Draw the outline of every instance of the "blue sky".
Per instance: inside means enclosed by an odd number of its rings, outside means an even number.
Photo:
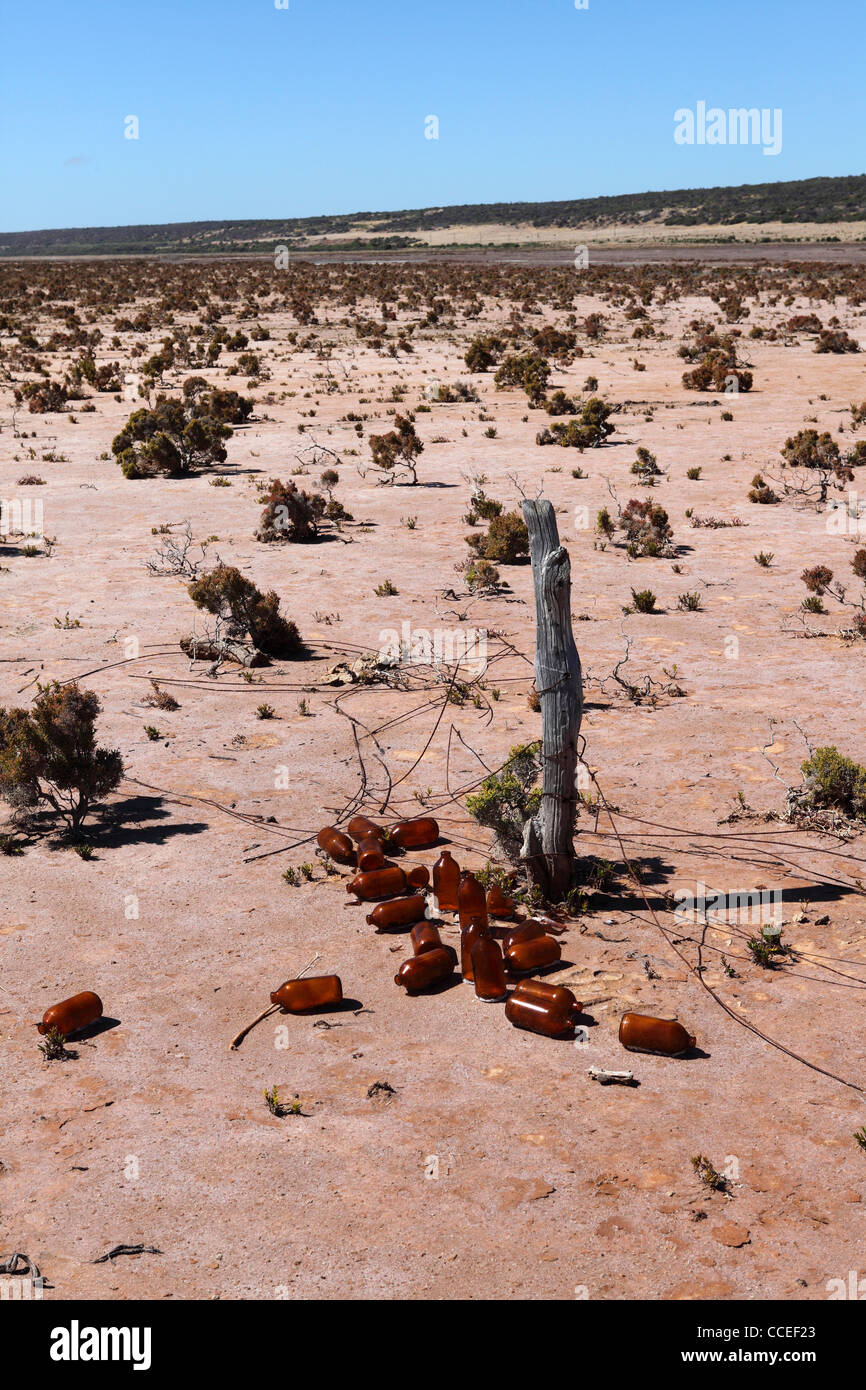
[[[263,0],[0,0],[0,230],[305,215],[476,202],[561,199],[653,189],[767,181],[866,172],[866,0],[592,0],[580,11],[572,0],[288,0],[288,10]],[[782,153],[766,157],[759,146],[682,146],[673,142],[674,111],[703,100],[710,106],[783,109]],[[124,118],[138,116],[139,140],[124,139]],[[438,116],[439,140],[425,139],[425,117]]]

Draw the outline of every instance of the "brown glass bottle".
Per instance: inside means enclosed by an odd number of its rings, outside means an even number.
[[[476,941],[483,936],[489,934],[489,928],[487,923],[481,916],[473,916],[461,933],[461,972],[464,980],[473,981],[472,950]]]
[[[566,1036],[572,1033],[580,1013],[579,1006],[567,1009],[532,992],[518,990],[513,991],[505,1006],[505,1017],[515,1026],[547,1036],[554,1037]]]
[[[453,974],[455,962],[454,952],[445,947],[440,947],[414,956],[402,963],[395,977],[395,983],[404,987],[411,992],[424,990]]]
[[[358,842],[371,836],[381,839],[385,838],[385,830],[373,822],[369,818],[362,816],[356,816],[348,823],[347,830],[352,839]]]
[[[583,1012],[583,1004],[577,1000],[572,991],[565,986],[546,983],[537,979],[528,978],[520,981],[515,986],[514,993],[521,996],[533,996],[548,1002],[552,1008],[575,1017]]]
[[[443,850],[433,869],[433,890],[439,910],[443,911],[458,912],[458,890],[460,879],[460,871],[458,863],[454,860],[449,851]]]
[[[289,1013],[300,1013],[311,1009],[334,1005],[341,1002],[343,998],[341,979],[335,975],[295,979],[286,982],[270,995],[271,1002]]]
[[[562,953],[561,945],[549,936],[541,936],[531,939],[518,942],[506,950],[505,960],[509,973],[518,973],[540,969],[560,960]]]
[[[443,945],[438,929],[434,924],[428,921],[419,921],[411,930],[410,937],[415,955],[420,955],[435,949],[441,949]]]
[[[619,1030],[619,1041],[626,1050],[652,1053],[669,1056],[678,1056],[695,1047],[695,1038],[678,1022],[627,1012],[621,1018]]]
[[[406,894],[408,886],[407,878],[402,869],[395,865],[356,875],[346,888],[347,893],[354,894],[361,900],[367,901],[391,898]]]
[[[423,894],[415,894],[407,897],[395,898],[380,904],[367,916],[366,921],[380,931],[404,929],[424,919],[426,904]]]
[[[37,1024],[38,1032],[43,1035],[55,1027],[65,1038],[95,1022],[103,1016],[103,1007],[99,996],[92,992],[87,991],[75,995],[49,1008],[44,1014],[41,1023]]]
[[[424,865],[419,865],[409,869],[406,873],[407,881],[413,888],[426,888],[430,880],[430,874],[428,868]]]
[[[530,920],[507,932],[503,939],[503,950],[507,952],[511,947],[521,942],[533,940],[546,935],[545,927],[542,923]]]
[[[352,842],[349,837],[341,832],[335,827],[324,827],[317,836],[317,843],[336,863],[355,864],[355,852]]]
[[[488,1002],[499,1001],[507,997],[507,990],[504,965],[500,946],[489,934],[479,935],[471,948],[471,962],[476,998]]]
[[[391,837],[402,849],[420,849],[429,848],[437,843],[439,836],[439,827],[434,818],[423,817],[412,820],[400,822],[390,830]]]
[[[513,916],[515,906],[514,899],[506,897],[498,885],[493,885],[488,891],[486,897],[486,905],[489,918],[506,919]]]
[[[481,884],[470,871],[465,871],[461,877],[458,888],[458,908],[461,930],[468,925],[471,917],[476,916],[480,917],[486,926],[488,922],[485,892]]]
[[[382,868],[386,865],[381,839],[375,836],[368,836],[358,842],[357,855],[357,867],[362,873]]]

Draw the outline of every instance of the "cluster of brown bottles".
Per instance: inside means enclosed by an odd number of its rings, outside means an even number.
[[[322,828],[317,837],[317,844],[336,862],[353,866],[359,871],[347,886],[347,892],[354,895],[361,901],[389,900],[425,888],[429,882],[429,872],[424,865],[407,870],[387,862],[386,853],[389,846],[397,846],[400,850],[426,848],[436,843],[439,837],[439,826],[433,818],[425,817],[399,823],[388,830],[363,816],[357,816],[348,822],[347,835],[334,826]],[[418,904],[395,904],[394,911],[374,914],[377,929],[405,926],[418,919]]]
[[[501,944],[492,933],[489,922],[513,919],[515,904],[497,884],[486,890],[472,872],[462,870],[447,848],[442,850],[431,872],[436,913],[457,913],[460,929],[460,968],[463,979],[473,984],[476,998],[485,1002],[506,1001],[505,1014],[512,1025],[553,1038],[571,1035],[584,1008],[567,986],[547,984],[530,976],[561,960],[561,946],[548,929],[555,924],[544,920],[528,920],[505,932]],[[400,964],[394,981],[412,994],[431,989],[453,977],[459,961],[454,950],[443,944],[438,928],[426,918],[425,888],[431,877],[424,865],[406,871],[385,861],[387,842],[403,850],[429,848],[439,839],[439,826],[431,817],[402,822],[387,831],[360,815],[349,822],[347,835],[330,826],[319,832],[318,843],[336,861],[353,865],[359,870],[346,889],[361,901],[380,902],[365,919],[380,932],[409,930],[414,955]],[[627,1012],[620,1022],[619,1041],[628,1049],[678,1057],[694,1046],[695,1040],[679,1023]],[[284,992],[298,984],[319,985],[319,981],[291,982],[271,998],[282,1004]],[[518,977],[510,996],[507,977]]]
[[[43,1036],[54,1028],[65,1038],[87,1027],[100,1019],[103,1015],[103,1006],[98,994],[87,991],[75,995],[49,1008],[44,1014],[42,1020],[37,1026],[38,1032]]]
[[[485,1002],[498,1002],[508,998],[507,973],[526,973],[558,960],[562,954],[558,943],[544,933],[543,926],[527,924],[506,935],[503,949],[490,930],[490,919],[506,919],[514,914],[514,903],[497,885],[487,891],[473,873],[461,870],[448,850],[443,850],[433,869],[433,888],[437,912],[457,912],[460,928],[460,968],[463,979],[473,984],[476,998]],[[454,952],[443,946],[437,930],[419,916],[418,924],[413,927],[412,939],[415,956],[401,965],[394,981],[414,992],[439,983],[453,974],[457,962]],[[544,999],[539,1007],[529,1013],[530,1020],[538,1013],[542,1021],[539,1031],[561,1032],[560,1021]],[[400,912],[401,925],[410,921],[407,907]],[[379,922],[374,913],[367,921]]]
[[[431,848],[439,839],[439,827],[434,819],[426,817],[400,822],[388,830],[363,816],[358,816],[349,821],[346,834],[335,826],[324,827],[317,835],[317,843],[335,862],[355,866],[362,873],[382,868],[385,864],[386,843],[402,850]]]

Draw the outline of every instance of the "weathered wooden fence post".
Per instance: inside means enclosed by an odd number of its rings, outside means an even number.
[[[542,801],[538,812],[526,825],[521,856],[530,876],[552,902],[562,901],[572,885],[574,862],[573,839],[577,797],[576,772],[578,758],[577,747],[583,708],[581,666],[572,631],[570,558],[559,539],[554,507],[548,500],[523,500],[522,511],[528,529],[536,605],[536,639],[535,676],[542,712]]]

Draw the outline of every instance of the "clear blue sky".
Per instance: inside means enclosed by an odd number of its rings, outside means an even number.
[[[866,172],[866,0],[589,0],[588,10],[576,10],[573,0],[289,0],[288,11],[263,0],[0,0],[0,230],[305,215],[476,202],[558,199],[647,190]],[[783,109],[783,149],[775,158],[752,146],[678,146],[673,139],[673,112],[703,100],[711,106]],[[124,139],[124,117],[139,117],[140,139]],[[426,116],[439,117],[439,140],[424,139]]]

